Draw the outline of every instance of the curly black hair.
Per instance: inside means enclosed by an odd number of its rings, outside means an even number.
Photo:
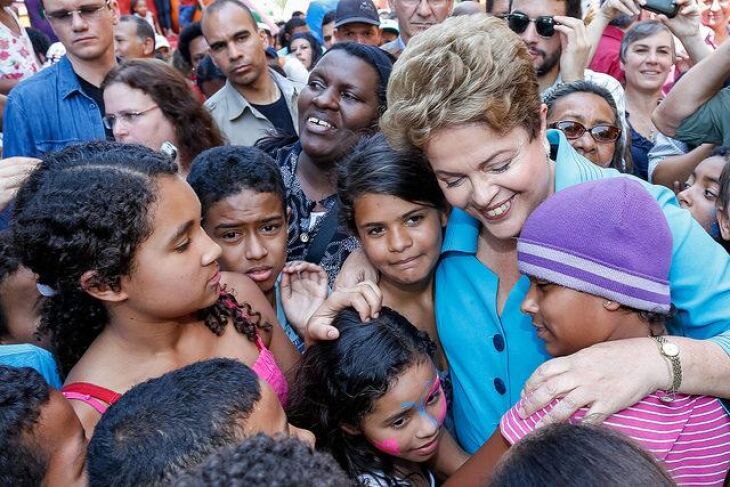
[[[176,479],[172,485],[176,487],[224,487],[347,487],[356,485],[342,470],[329,454],[315,451],[298,439],[289,437],[273,438],[263,434],[258,434],[231,448],[227,448],[212,455],[201,465],[192,472]]]
[[[62,375],[67,375],[108,322],[109,316],[104,304],[87,293],[81,286],[81,278],[87,271],[94,270],[93,283],[118,290],[121,278],[133,272],[135,251],[152,233],[150,209],[157,199],[158,179],[162,177],[176,177],[177,165],[161,154],[140,145],[105,142],[90,142],[69,147],[46,157],[18,193],[14,215],[14,241],[24,264],[39,276],[39,281],[57,292],[44,303],[40,328],[41,334],[50,332],[53,346],[56,351]],[[223,293],[217,304],[201,311],[200,316],[214,333],[220,336],[230,317],[238,331],[255,341],[258,323],[248,319],[258,315],[245,304],[246,314],[231,295]]]
[[[203,37],[202,27],[200,22],[194,22],[187,25],[181,32],[179,36],[177,49],[185,61],[192,67],[192,62],[190,49],[190,45],[193,40],[199,37]]]
[[[339,340],[316,343],[305,351],[289,396],[288,419],[296,426],[310,429],[316,437],[317,447],[333,455],[349,476],[355,478],[363,474],[375,476],[385,485],[396,487],[394,458],[377,450],[361,435],[351,435],[343,430],[342,425],[359,427],[365,416],[372,412],[376,401],[386,394],[395,379],[410,366],[433,359],[435,346],[426,333],[418,330],[405,318],[390,308],[383,307],[378,318],[364,324],[355,310],[351,308],[345,309],[336,316],[332,324],[340,330]]]
[[[49,387],[43,378],[36,370],[26,367],[19,368],[0,365],[0,434],[0,485],[25,486],[35,486],[40,485],[45,474],[48,459],[39,455],[39,449],[30,443],[29,436],[41,413],[42,407],[48,403],[50,396]]]
[[[253,147],[231,146],[226,146],[209,149],[201,153],[193,160],[187,180],[201,201],[203,220],[212,206],[223,199],[239,193],[245,189],[249,189],[259,193],[272,193],[278,196],[282,203],[282,208],[286,209],[286,192],[280,171],[271,157],[260,149]]]
[[[22,266],[12,241],[12,235],[9,230],[0,232],[0,286],[12,275]],[[7,338],[10,332],[8,326],[6,315],[1,303],[0,304],[0,341]]]
[[[191,364],[135,386],[123,395],[101,418],[89,443],[87,467],[90,485],[103,486],[167,485],[171,479],[198,465],[218,449],[236,444],[244,437],[246,421],[262,397],[260,380],[254,371],[237,360],[218,358]]]

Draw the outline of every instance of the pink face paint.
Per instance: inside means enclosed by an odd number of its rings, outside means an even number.
[[[396,439],[394,438],[388,438],[381,441],[377,441],[372,444],[379,450],[389,455],[393,456],[397,456],[401,454],[401,450]]]

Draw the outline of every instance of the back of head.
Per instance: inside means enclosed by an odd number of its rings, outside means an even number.
[[[653,313],[668,314],[672,305],[668,282],[672,256],[672,235],[662,209],[639,181],[626,177],[615,177],[588,182],[560,190],[546,200],[531,213],[523,226],[517,245],[519,270],[523,273],[573,289],[609,299],[628,307]]]
[[[116,289],[122,277],[130,272],[136,249],[151,233],[149,214],[157,192],[157,177],[177,175],[177,167],[168,158],[143,146],[105,142],[91,142],[72,146],[47,156],[18,192],[14,216],[14,241],[23,263],[38,275],[38,281],[55,290],[55,296],[46,299],[40,329],[52,332],[52,342],[57,353],[63,376],[67,374],[105,325],[108,319],[105,307],[81,288],[81,277],[86,271],[95,270],[95,281]]]
[[[260,149],[254,147],[232,146],[225,146],[210,149],[202,153],[194,160],[187,180],[201,201],[203,220],[211,207],[220,200],[236,194],[245,189],[249,189],[259,193],[274,193],[281,198],[283,207],[286,208],[285,195],[285,190],[281,174],[273,159]]]
[[[229,359],[214,359],[189,365],[133,387],[108,409],[97,425],[88,449],[88,469],[90,485],[109,485],[122,486],[166,484],[177,475],[201,463],[214,451],[222,447],[233,445],[242,439],[245,420],[261,397],[260,383],[257,375],[243,363]]]
[[[221,80],[225,81],[226,79],[225,75],[214,63],[210,55],[206,55],[199,63],[196,70],[196,84],[200,89],[203,83],[209,81]]]
[[[539,113],[541,104],[535,71],[526,46],[516,34],[510,30],[502,19],[477,15],[454,17],[430,28],[412,39],[394,67],[388,88],[388,109],[381,119],[381,128],[395,148],[417,147],[422,149],[435,131],[460,124],[483,123],[498,133],[506,133],[518,126],[524,127],[531,139],[540,131]]]
[[[338,178],[337,189],[343,221],[356,234],[354,207],[357,198],[366,194],[377,194],[394,196],[413,203],[425,204],[445,212],[446,204],[443,194],[433,173],[424,156],[419,151],[397,151],[392,149],[382,133],[362,139],[338,168]]]
[[[148,38],[153,40],[154,44],[155,37],[155,33],[153,28],[149,22],[142,18],[138,16],[134,15],[125,15],[120,17],[119,22],[126,22],[130,23],[134,25],[136,29],[136,35],[139,39],[143,41]]]
[[[320,342],[306,349],[291,392],[287,414],[292,424],[310,429],[315,435],[318,447],[332,454],[350,476],[373,470],[388,472],[392,469],[392,459],[374,450],[361,435],[354,436],[343,432],[342,425],[358,427],[364,416],[371,412],[375,401],[386,393],[394,379],[411,366],[433,358],[434,346],[426,334],[418,330],[397,312],[384,307],[376,319],[364,324],[354,309],[348,308],[339,313],[332,324],[340,331],[339,340]]]
[[[17,368],[0,365],[0,485],[15,486],[40,486],[47,467],[47,459],[42,457],[37,446],[33,444],[32,431],[39,418],[43,406],[48,403],[50,394],[49,388],[41,375],[32,368]]]
[[[284,437],[275,439],[263,434],[259,434],[246,440],[234,447],[225,449],[212,455],[193,472],[177,479],[173,485],[177,487],[219,486],[242,487],[265,485],[280,487],[347,487],[356,485],[346,475],[330,455],[314,450],[296,438]]]
[[[669,487],[677,485],[651,455],[620,433],[602,427],[585,424],[557,424],[544,427],[530,434],[512,447],[496,470],[490,487],[533,487],[544,486],[583,487],[664,486]]]

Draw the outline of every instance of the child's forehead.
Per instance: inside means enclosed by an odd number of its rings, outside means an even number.
[[[228,195],[220,200],[225,202],[232,206],[243,207],[252,210],[265,206],[279,206],[283,212],[284,195],[271,191],[261,191],[255,188],[241,188],[236,192]]]
[[[424,360],[404,370],[390,385],[387,392],[380,398],[376,402],[374,409],[375,413],[380,412],[391,413],[393,409],[401,408],[405,409],[410,405],[424,401],[432,393],[434,385],[438,382],[438,376],[435,366],[431,360]]]

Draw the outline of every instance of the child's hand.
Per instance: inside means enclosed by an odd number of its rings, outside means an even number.
[[[364,281],[351,288],[337,289],[328,297],[309,319],[304,337],[307,344],[317,341],[332,340],[339,338],[339,331],[331,325],[334,318],[340,311],[348,307],[354,308],[362,321],[368,321],[372,318],[377,318],[382,304],[382,293],[378,286],[371,281]]]
[[[307,322],[327,297],[327,276],[325,270],[316,264],[300,261],[294,261],[287,264],[282,271],[282,277],[280,286],[282,305],[288,321],[301,336],[305,335]]]

